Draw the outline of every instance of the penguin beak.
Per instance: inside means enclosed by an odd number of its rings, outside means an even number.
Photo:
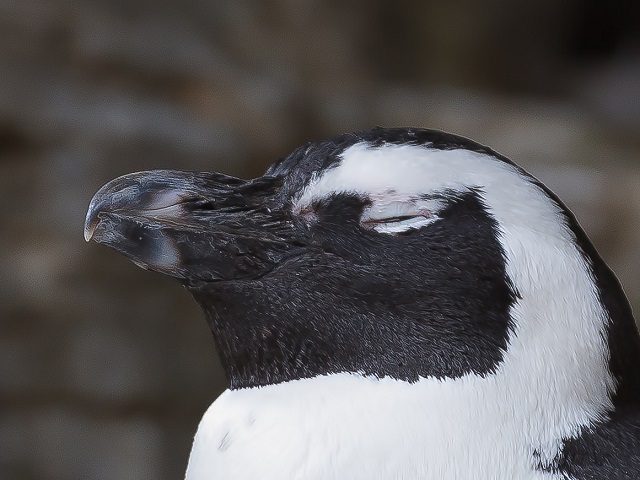
[[[300,244],[292,224],[282,213],[283,209],[274,201],[281,182],[275,177],[264,177],[247,181],[217,173],[156,170],[126,175],[115,179],[103,186],[91,199],[84,226],[84,239],[106,245],[126,256],[139,266],[185,280],[215,281],[259,276],[272,268],[295,246]]]

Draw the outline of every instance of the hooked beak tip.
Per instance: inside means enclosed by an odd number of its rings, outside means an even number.
[[[100,211],[100,208],[98,208],[98,200],[97,202],[98,192],[92,199],[89,206],[85,219],[83,232],[85,241],[88,242],[93,238],[94,234],[99,223],[98,215]]]
[[[86,222],[84,229],[84,238],[86,242],[89,242],[92,238],[96,228],[97,224],[87,224]]]

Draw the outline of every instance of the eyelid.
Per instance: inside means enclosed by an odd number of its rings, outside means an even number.
[[[374,202],[363,211],[361,221],[374,221],[397,217],[414,216],[420,215],[427,210],[420,208],[413,202],[395,201],[390,202]]]
[[[439,219],[436,214],[443,207],[443,201],[439,199],[416,199],[406,198],[389,200],[384,198],[380,199],[372,198],[372,204],[364,210],[360,220],[363,227],[367,229],[374,230],[380,233],[397,233],[420,228]]]
[[[396,233],[400,233],[421,228],[439,219],[438,217],[434,217],[414,216],[416,217],[411,217],[398,221],[386,221],[372,222],[363,226],[368,229],[374,230],[379,233],[391,234]]]
[[[418,215],[404,215],[400,216],[383,218],[378,220],[374,219],[365,220],[364,222],[371,223],[381,222],[386,223],[390,223],[401,222],[416,218],[422,217],[427,218],[430,216],[427,211],[425,213]]]

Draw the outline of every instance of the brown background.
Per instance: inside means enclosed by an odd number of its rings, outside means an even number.
[[[542,179],[574,209],[585,228],[622,280],[637,310],[640,303],[640,1],[564,2],[545,0],[464,2],[460,1],[341,1],[69,0],[29,1],[0,0],[0,479],[175,479],[183,476],[192,436],[203,411],[224,386],[209,332],[190,296],[170,279],[140,270],[113,251],[82,241],[82,223],[90,196],[110,178],[132,171],[155,168],[218,170],[242,176],[259,175],[267,165],[301,143],[355,129],[407,125],[440,128],[474,138],[501,151]]]

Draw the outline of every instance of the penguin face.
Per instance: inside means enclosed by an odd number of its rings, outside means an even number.
[[[158,171],[130,175],[115,180],[96,193],[87,216],[86,236],[121,251],[141,266],[180,278],[202,307],[213,332],[231,388],[259,386],[343,372],[416,383],[420,378],[453,379],[471,376],[485,379],[512,368],[524,375],[560,362],[577,396],[593,394],[605,398],[614,382],[607,368],[606,326],[608,315],[600,300],[589,258],[577,244],[576,232],[582,233],[562,205],[534,179],[500,155],[468,140],[434,131],[407,129],[377,129],[304,146],[273,166],[262,177],[247,182],[219,174]]]

